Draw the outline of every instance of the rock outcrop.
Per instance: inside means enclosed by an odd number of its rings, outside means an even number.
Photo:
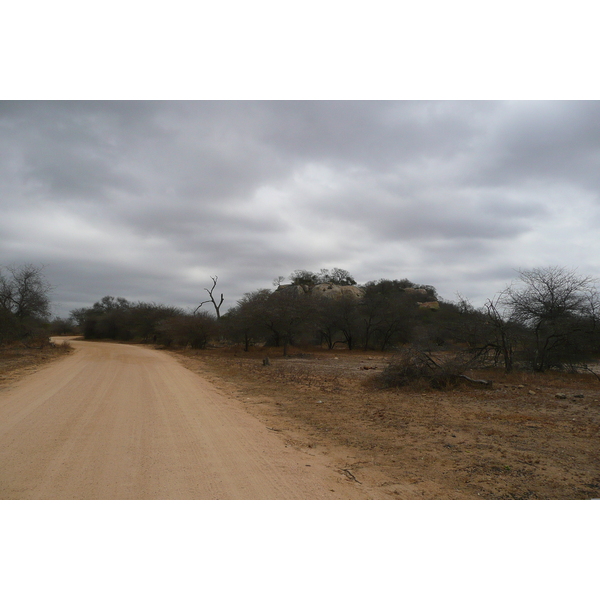
[[[283,285],[279,285],[275,291],[276,293],[280,293],[290,297],[300,297],[304,295],[310,291],[309,286],[304,285],[288,284]]]
[[[419,309],[427,309],[435,311],[440,309],[440,306],[438,301],[432,301],[428,302],[417,302]]]
[[[345,286],[328,283],[322,283],[314,286],[311,291],[312,295],[319,297],[333,298],[346,297],[360,298],[364,296],[364,291],[356,286]]]
[[[429,292],[425,289],[421,288],[412,288],[408,287],[410,288],[404,288],[404,292],[410,294],[414,294],[422,296],[427,296]]]
[[[279,293],[283,293],[292,297],[298,297],[306,294],[310,294],[316,297],[323,298],[330,298],[334,299],[344,297],[360,298],[365,295],[363,290],[356,286],[345,286],[329,283],[323,283],[312,286],[292,284],[280,285],[275,291]]]

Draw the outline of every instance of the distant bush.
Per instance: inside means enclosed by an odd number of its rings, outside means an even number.
[[[68,340],[67,342],[66,340],[58,343],[51,342],[51,347],[59,353],[69,353],[73,349],[71,345]]]
[[[195,349],[204,349],[212,337],[216,336],[218,332],[218,326],[215,318],[205,312],[201,312],[193,315],[181,315],[169,318],[160,323],[157,327],[158,335],[158,341],[166,346],[172,346],[189,347]]]
[[[75,322],[85,339],[113,339],[123,341],[138,340],[144,342],[157,341],[161,323],[171,318],[185,315],[183,311],[175,307],[140,302],[132,303],[124,298],[119,297],[105,296],[91,307],[71,311],[71,320]]]
[[[49,324],[49,331],[50,335],[54,335],[58,336],[63,335],[72,335],[76,333],[75,324],[72,318],[65,318],[55,317]]]

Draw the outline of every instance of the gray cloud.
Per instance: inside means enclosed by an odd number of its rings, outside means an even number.
[[[362,282],[383,277],[411,279],[434,286],[449,299],[458,291],[481,303],[514,277],[514,268],[563,263],[594,275],[598,270],[600,102],[271,102],[185,102],[0,102],[0,263],[47,263],[58,313],[89,304],[107,294],[193,307],[214,274],[230,306],[246,291],[269,286],[273,278],[299,268],[314,269],[343,266]]]

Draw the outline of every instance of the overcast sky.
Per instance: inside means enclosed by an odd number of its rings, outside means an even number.
[[[297,269],[346,268],[360,284],[380,278],[401,279],[434,286],[444,299],[455,300],[457,291],[478,306],[516,277],[515,269],[557,264],[577,268],[581,274],[600,275],[600,102],[590,101],[430,101],[207,101],[24,102],[0,101],[0,265],[42,264],[53,291],[54,314],[66,315],[73,308],[88,306],[106,295],[193,308],[208,296],[203,290],[215,275],[229,307],[246,292],[271,286],[274,278]]]

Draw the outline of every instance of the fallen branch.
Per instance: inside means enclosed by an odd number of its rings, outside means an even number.
[[[342,469],[342,472],[344,472],[348,478],[349,478],[360,484],[361,484],[361,482],[357,480],[355,476],[352,474],[350,470],[346,469]]]
[[[478,379],[473,379],[465,375],[458,375],[458,377],[462,378],[472,383],[479,384],[490,387],[492,386],[493,382],[492,380],[485,380],[481,379],[477,380]]]
[[[582,367],[584,371],[590,372],[592,374],[600,381],[600,376],[587,365],[585,365]]]

